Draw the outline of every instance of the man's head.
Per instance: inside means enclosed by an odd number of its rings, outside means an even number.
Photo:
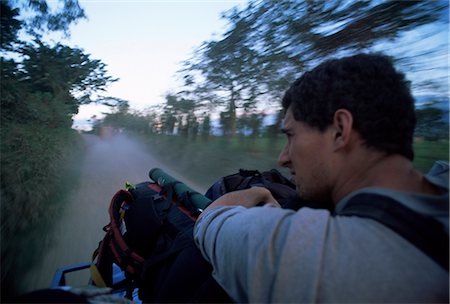
[[[361,54],[345,58],[326,61],[309,72],[307,72],[294,82],[285,95],[282,103],[286,113],[284,128],[290,142],[280,156],[280,164],[289,167],[295,174],[300,193],[310,199],[317,199],[318,193],[324,193],[324,197],[319,199],[327,199],[327,191],[333,182],[329,173],[333,165],[333,151],[339,150],[337,139],[350,139],[346,137],[339,138],[344,131],[356,133],[364,147],[385,155],[399,154],[411,160],[413,159],[412,141],[415,124],[414,102],[408,84],[403,75],[395,70],[389,58],[379,55]],[[294,128],[296,137],[290,139],[290,133]]]

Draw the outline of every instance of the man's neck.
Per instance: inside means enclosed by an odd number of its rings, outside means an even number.
[[[414,168],[412,162],[406,158],[400,155],[391,155],[387,156],[379,153],[368,152],[368,153],[353,156],[353,160],[348,162],[351,167],[343,168],[341,177],[338,178],[338,182],[332,194],[332,198],[335,204],[351,192],[367,187],[380,187],[400,191],[439,195],[439,189],[427,181],[421,173]]]

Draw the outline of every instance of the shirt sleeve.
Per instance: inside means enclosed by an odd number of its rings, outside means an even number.
[[[264,302],[271,298],[272,289],[276,276],[281,253],[294,211],[285,209],[257,207],[248,209],[238,206],[226,206],[209,209],[196,224],[194,230],[194,239],[203,256],[214,266],[213,275],[217,281],[236,302],[248,302],[249,300],[257,302]]]

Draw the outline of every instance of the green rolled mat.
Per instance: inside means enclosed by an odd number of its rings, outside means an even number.
[[[193,190],[185,184],[179,181],[165,172],[159,168],[154,168],[150,170],[149,175],[150,179],[151,179],[162,187],[163,186],[171,183],[175,183],[174,188],[175,195],[178,200],[180,198],[188,192],[195,207],[202,211],[211,203],[211,200],[199,193]]]

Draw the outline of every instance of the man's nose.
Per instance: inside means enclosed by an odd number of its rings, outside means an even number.
[[[290,161],[288,151],[288,144],[286,143],[281,152],[278,158],[278,164],[282,167],[287,167]]]

